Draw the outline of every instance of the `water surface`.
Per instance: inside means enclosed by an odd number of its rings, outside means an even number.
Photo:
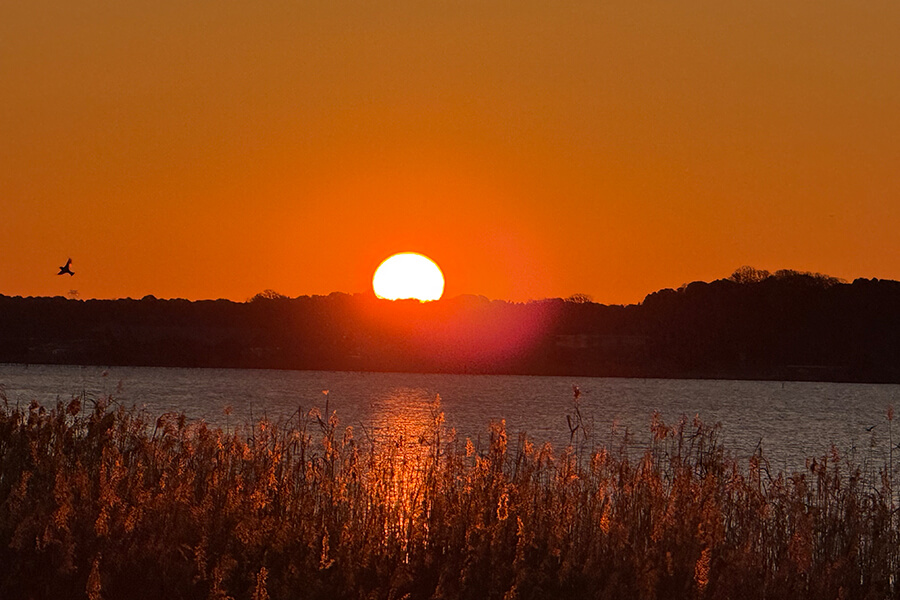
[[[91,399],[109,396],[127,407],[143,409],[153,416],[172,411],[219,425],[231,425],[265,416],[277,421],[314,408],[336,412],[342,426],[353,426],[360,435],[375,435],[387,431],[414,431],[427,425],[436,411],[443,412],[446,424],[465,437],[485,440],[490,422],[504,419],[511,437],[523,430],[538,443],[549,442],[558,447],[568,444],[571,438],[567,416],[575,416],[573,386],[580,389],[579,405],[585,429],[595,442],[617,443],[627,429],[638,447],[648,442],[650,417],[656,410],[668,424],[697,415],[706,424],[721,423],[721,439],[736,456],[744,459],[760,446],[776,468],[798,468],[807,458],[824,455],[834,445],[841,454],[859,461],[882,461],[892,436],[885,412],[900,400],[900,385],[708,380],[620,379],[613,378],[462,375],[256,370],[70,366],[0,364],[0,384],[10,404],[26,405],[34,399],[47,406],[82,394]]]

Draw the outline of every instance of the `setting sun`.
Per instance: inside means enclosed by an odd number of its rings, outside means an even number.
[[[435,262],[421,254],[410,252],[406,252],[393,255],[387,259],[377,268],[373,277],[373,289],[377,297],[392,300],[413,298],[422,301],[438,300],[442,295],[444,287],[444,278],[442,272]]]

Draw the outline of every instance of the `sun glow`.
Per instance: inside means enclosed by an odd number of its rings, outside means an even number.
[[[410,252],[406,252],[393,255],[387,259],[377,268],[373,277],[373,289],[377,297],[392,300],[412,298],[422,301],[438,300],[442,295],[444,287],[444,277],[439,267],[430,259],[421,254]]]

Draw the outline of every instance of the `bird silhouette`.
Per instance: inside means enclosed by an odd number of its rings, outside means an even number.
[[[60,267],[59,270],[58,275],[68,274],[73,277],[74,273],[70,268],[72,261],[70,257],[64,266]]]

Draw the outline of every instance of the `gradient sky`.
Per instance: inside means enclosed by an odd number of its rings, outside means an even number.
[[[412,250],[430,255],[446,272],[446,295],[475,294],[516,301],[585,293],[602,303],[631,303],[660,288],[724,277],[741,265],[816,271],[839,277],[900,278],[900,4],[896,0],[460,1],[29,0],[0,6],[0,294],[63,295],[77,289],[81,298],[162,297],[246,299],[268,287],[288,296],[369,291],[374,268],[393,252]],[[54,275],[70,255],[75,277]]]

